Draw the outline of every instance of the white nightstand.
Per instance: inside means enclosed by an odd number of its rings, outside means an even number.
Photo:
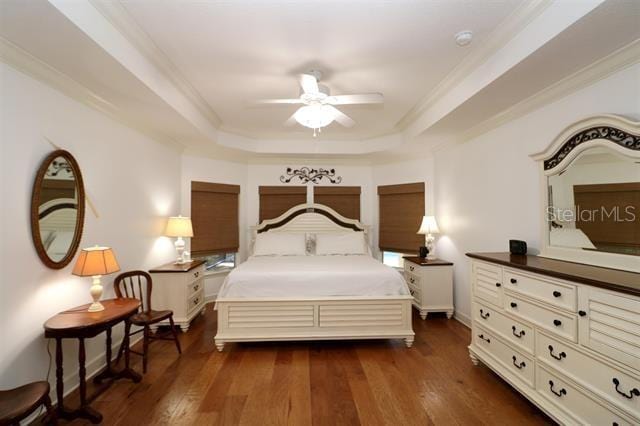
[[[454,312],[453,299],[453,263],[438,259],[429,259],[417,257],[406,256],[404,259],[404,275],[410,291],[414,299],[413,304],[419,311],[422,319],[425,320],[429,312],[446,312],[447,318],[451,318]]]
[[[172,310],[174,322],[185,332],[189,329],[191,320],[198,314],[204,312],[205,305],[204,284],[204,261],[198,260],[183,264],[170,263],[150,270],[153,282],[151,305],[154,310]]]

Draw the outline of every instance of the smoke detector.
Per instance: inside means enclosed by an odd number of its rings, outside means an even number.
[[[463,47],[468,45],[472,42],[473,35],[472,31],[464,30],[466,31],[461,31],[456,34],[454,36],[456,44],[461,47]]]

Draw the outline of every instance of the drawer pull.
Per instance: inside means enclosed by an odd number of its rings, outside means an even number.
[[[523,361],[519,363],[516,362],[516,357],[515,354],[512,358],[512,360],[513,364],[516,368],[521,369],[525,367],[526,367],[526,363]]]
[[[199,288],[199,284],[198,284],[193,287],[193,291],[196,292]]]
[[[501,283],[498,282],[496,283],[495,284],[496,287],[501,287]]]
[[[562,293],[561,295],[561,292],[557,291],[553,291],[553,296],[557,298],[561,297]]]
[[[414,271],[414,267],[413,266],[409,266],[410,271]]]
[[[557,360],[561,360],[564,358],[566,358],[566,354],[564,351],[559,353],[560,354],[556,355],[552,352],[554,352],[554,349],[552,345],[550,345],[549,344],[548,349],[550,353],[550,356]]]
[[[579,316],[583,317],[586,316],[586,311],[582,310],[579,310],[578,312]]]
[[[613,378],[613,383],[615,387],[616,392],[628,399],[632,399],[635,395],[636,397],[640,396],[640,391],[638,388],[634,388],[630,390],[628,394],[624,392],[619,389],[620,382],[617,378]]]
[[[415,283],[415,279],[412,277],[411,276],[410,281],[413,285]]]
[[[510,281],[512,284],[516,284],[517,283],[517,279],[513,278],[511,278]]]
[[[197,278],[199,277],[199,271],[194,273],[194,277]]]
[[[554,382],[551,380],[549,380],[550,391],[557,396],[560,397],[567,394],[566,390],[563,388],[558,391],[555,391],[554,388]]]
[[[517,303],[515,302],[511,302],[510,305],[512,308],[517,308]]]
[[[558,327],[562,325],[562,324],[561,320],[555,319],[554,318],[553,324]]]
[[[478,335],[479,338],[487,342],[488,343],[492,342],[491,341],[489,338],[485,338],[483,334]]]
[[[515,337],[520,338],[525,335],[525,330],[521,330],[520,332],[516,332],[516,327],[514,324],[512,327],[512,333]]]
[[[483,310],[484,309],[480,309],[480,314],[483,319],[488,319],[490,317],[490,313],[488,312],[485,314]]]
[[[413,289],[409,288],[410,294],[413,296],[415,296],[415,291]]]
[[[199,298],[197,298],[193,300],[194,307],[195,306],[197,306],[199,302]]]

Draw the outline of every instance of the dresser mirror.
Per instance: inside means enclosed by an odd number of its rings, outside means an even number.
[[[540,255],[613,268],[640,271],[640,124],[617,116],[604,116],[591,118],[575,124],[563,132],[546,151],[533,157],[540,162],[543,193],[543,245]]]
[[[69,152],[62,150],[57,150],[48,155],[44,160],[37,172],[32,194],[31,211],[31,225],[33,242],[39,257],[46,266],[55,269],[63,268],[72,260],[78,248],[83,230],[85,206],[84,188],[81,171],[75,159]]]

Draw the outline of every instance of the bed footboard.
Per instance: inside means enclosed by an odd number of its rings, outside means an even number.
[[[411,347],[414,339],[414,333],[412,329],[411,296],[389,296],[381,297],[284,299],[220,299],[216,302],[218,313],[218,327],[215,343],[218,350],[222,351],[226,342],[278,341],[321,340],[377,339],[404,338],[407,347]]]

